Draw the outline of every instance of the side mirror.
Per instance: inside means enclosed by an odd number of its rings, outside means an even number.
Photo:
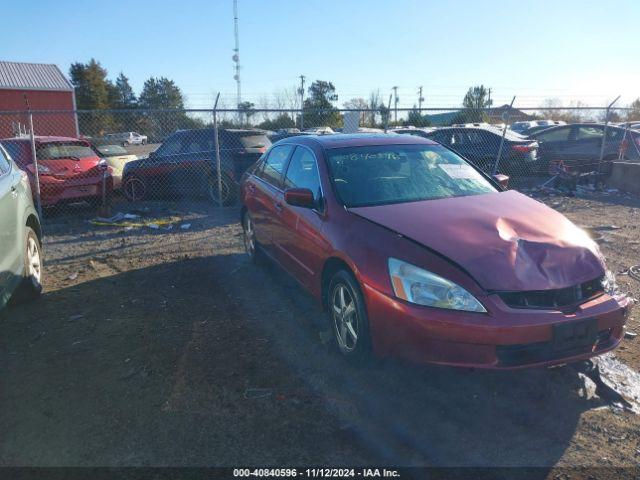
[[[508,175],[500,174],[496,174],[492,176],[496,182],[505,189],[507,190],[510,177]]]
[[[292,188],[284,191],[284,199],[286,203],[293,206],[297,206],[305,208],[313,208],[316,206],[314,198],[313,193],[310,189],[302,188]]]

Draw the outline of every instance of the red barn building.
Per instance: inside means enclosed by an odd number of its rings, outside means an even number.
[[[0,61],[0,138],[12,137],[28,131],[28,122],[26,98],[33,113],[34,133],[38,135],[48,135],[74,137],[78,136],[78,125],[75,110],[75,95],[73,86],[56,65],[12,62]]]

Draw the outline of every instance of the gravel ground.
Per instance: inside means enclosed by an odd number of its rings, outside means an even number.
[[[489,372],[437,367],[419,367],[388,361],[358,368],[345,364],[326,342],[324,315],[311,298],[275,266],[254,267],[243,255],[237,209],[211,209],[202,205],[149,204],[145,216],[174,220],[173,229],[98,227],[87,224],[88,211],[51,219],[47,229],[45,293],[40,300],[5,311],[0,327],[0,465],[58,466],[190,465],[329,465],[540,466],[552,479],[560,466],[639,466],[640,416],[610,406],[603,400],[586,394],[582,377],[571,367],[504,372]],[[640,200],[619,194],[590,198],[542,197],[581,226],[616,226],[614,230],[599,231],[602,249],[616,273],[640,262]],[[640,369],[640,339],[625,339],[615,355],[634,370]],[[619,274],[619,284],[636,298],[640,298],[640,282]],[[639,312],[628,322],[631,330],[640,330]]]

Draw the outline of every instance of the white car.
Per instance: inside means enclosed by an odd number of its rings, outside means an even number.
[[[108,134],[104,136],[104,140],[122,145],[122,146],[131,145],[143,145],[147,143],[148,139],[147,135],[142,135],[136,132],[125,132],[119,133]]]

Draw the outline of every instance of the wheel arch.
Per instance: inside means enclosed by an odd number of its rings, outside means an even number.
[[[38,239],[41,247],[43,242],[42,235],[42,231],[40,223],[36,215],[34,214],[30,214],[27,219],[25,225],[30,228],[34,230]]]
[[[331,279],[336,272],[340,270],[344,270],[353,275],[357,282],[357,275],[354,270],[344,259],[337,256],[331,256],[324,263],[321,276],[320,295],[321,304],[323,309],[327,310],[328,294],[328,289]]]

